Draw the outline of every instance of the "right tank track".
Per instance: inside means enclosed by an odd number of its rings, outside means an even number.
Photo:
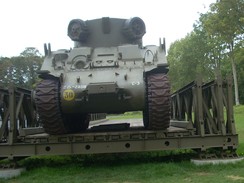
[[[62,111],[60,99],[60,83],[58,79],[56,78],[46,78],[48,79],[44,79],[38,83],[35,92],[35,103],[37,112],[39,116],[40,121],[42,124],[45,131],[46,132],[50,134],[55,135],[69,133],[74,133],[82,131],[87,129],[89,125],[90,117],[88,114],[63,114]]]
[[[168,128],[170,124],[170,85],[169,80],[167,75],[163,73],[155,73],[153,74],[147,74],[145,79],[146,81],[146,104],[145,109],[143,112],[143,120],[145,128],[155,130],[164,130]]]

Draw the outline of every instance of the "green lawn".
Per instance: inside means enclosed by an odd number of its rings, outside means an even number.
[[[142,118],[142,112],[140,111],[136,111],[134,112],[127,112],[121,115],[122,114],[114,115],[108,115],[107,118],[112,120],[115,119],[133,119]]]
[[[59,160],[54,160],[50,157],[45,160],[37,160],[33,159],[29,161],[28,171],[24,173],[19,177],[5,181],[9,183],[28,183],[57,182],[90,183],[108,183],[147,183],[168,182],[172,183],[179,182],[213,182],[217,183],[240,182],[244,182],[244,161],[235,164],[221,165],[211,165],[197,166],[193,164],[186,158],[181,158],[181,160],[173,156],[165,156],[163,157],[159,154],[133,153],[129,155],[119,154],[113,155],[101,155],[81,157],[64,157],[63,160],[56,158]],[[48,163],[44,161],[49,161]],[[38,166],[34,168],[33,166]]]
[[[63,182],[76,183],[88,182],[107,183],[155,183],[159,182],[176,183],[194,182],[205,183],[203,182],[227,183],[231,182],[238,183],[244,182],[244,160],[236,164],[196,166],[190,162],[192,152],[188,150],[186,151],[152,152],[142,153],[116,154],[92,155],[68,156],[33,157],[21,161],[20,163],[29,169],[19,177],[7,180],[0,179],[0,182],[15,183],[39,183],[48,182],[59,183]],[[238,154],[244,157],[244,106],[235,107],[235,114],[236,128],[239,135],[239,143]],[[126,116],[130,116],[133,114],[126,114]],[[140,118],[140,114],[136,114]],[[113,115],[111,118],[115,118]]]
[[[244,105],[240,106],[234,108],[234,112],[235,116],[234,116],[236,124],[236,129],[239,136],[239,144],[238,151],[237,151],[239,155],[244,156]]]

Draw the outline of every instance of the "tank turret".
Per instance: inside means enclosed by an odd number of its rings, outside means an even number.
[[[127,20],[123,19],[119,19],[104,17],[105,18],[85,21],[78,19],[71,20],[68,26],[68,35],[75,43],[75,47],[80,47],[84,46],[93,47],[109,47],[116,46],[124,44],[142,44],[142,37],[146,32],[146,28],[143,20],[138,17],[135,17]]]

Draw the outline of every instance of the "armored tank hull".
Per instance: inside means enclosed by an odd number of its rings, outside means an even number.
[[[46,132],[52,134],[59,134],[79,132],[86,130],[89,125],[90,113],[122,113],[128,111],[143,111],[144,128],[160,130],[165,129],[169,126],[170,114],[170,86],[167,74],[168,70],[168,66],[165,55],[165,44],[147,46],[143,46],[142,42],[142,38],[146,31],[144,21],[137,17],[129,19],[106,18],[84,21],[76,18],[70,22],[68,28],[68,35],[74,42],[74,49],[66,50],[51,51],[51,45],[45,46],[45,59],[38,76],[42,79],[37,85],[35,92],[35,103],[41,121]]]

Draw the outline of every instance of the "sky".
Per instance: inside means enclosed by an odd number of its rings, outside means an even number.
[[[78,18],[84,20],[96,19],[104,17],[117,18],[124,18],[128,19],[134,17],[140,17],[146,23],[146,33],[143,38],[143,45],[159,45],[159,38],[166,38],[166,50],[175,41],[185,37],[193,28],[193,24],[199,17],[199,13],[204,13],[209,9],[209,5],[217,0],[67,0],[58,1],[54,0],[0,0],[0,57],[8,57],[17,56],[28,47],[34,47],[39,50],[42,55],[44,55],[43,47],[44,43],[51,43],[52,50],[65,49],[73,48],[73,43],[67,35],[67,28],[70,20]]]

